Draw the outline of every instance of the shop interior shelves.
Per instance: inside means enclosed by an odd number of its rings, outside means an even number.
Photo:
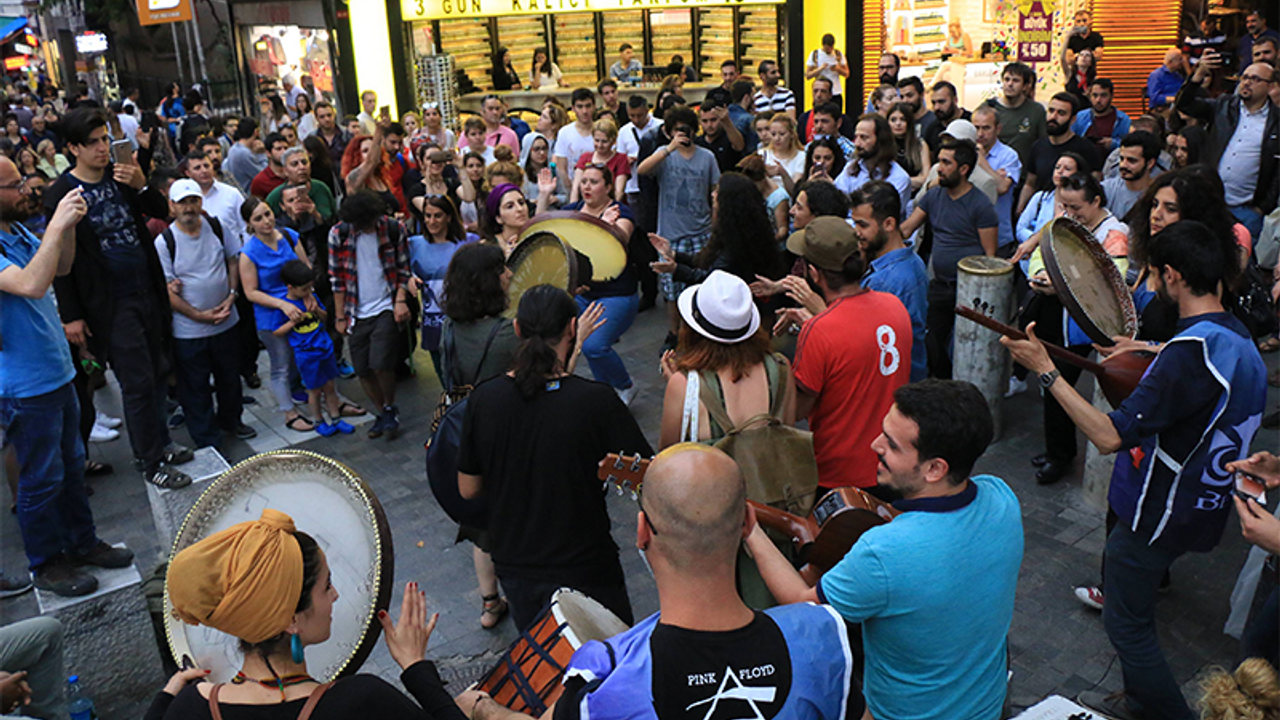
[[[512,65],[520,75],[522,83],[528,83],[534,52],[538,48],[547,46],[545,26],[542,17],[528,17],[512,16],[497,18],[498,45],[507,47],[511,55]]]
[[[563,82],[571,86],[585,85],[593,86],[597,80],[597,66],[594,15],[590,13],[574,13],[554,16],[554,40],[558,62],[564,75]]]
[[[477,86],[487,88],[492,86],[491,68],[490,33],[487,19],[479,18],[469,18],[453,20],[442,20],[440,37],[442,52],[453,56],[456,67],[464,71]]]

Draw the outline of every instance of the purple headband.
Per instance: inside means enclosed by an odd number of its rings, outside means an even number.
[[[510,183],[503,183],[492,189],[486,199],[485,210],[490,218],[497,219],[502,197],[510,191],[521,192],[519,187]]]

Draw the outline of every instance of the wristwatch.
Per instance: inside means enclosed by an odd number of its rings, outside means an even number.
[[[1040,374],[1038,377],[1040,387],[1044,390],[1049,390],[1053,384],[1060,376],[1059,370],[1055,368],[1049,372]]]

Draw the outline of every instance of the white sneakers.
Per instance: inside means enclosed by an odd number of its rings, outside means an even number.
[[[89,438],[90,442],[97,443],[102,443],[112,441],[119,438],[120,432],[116,429],[122,425],[122,419],[111,417],[100,412],[95,415],[95,423],[91,431]]]
[[[1019,380],[1016,376],[1010,375],[1008,387],[1004,397],[1009,398],[1026,391],[1028,387],[1026,380]]]
[[[634,384],[629,388],[624,389],[614,388],[615,391],[624,404],[629,408],[638,393],[638,386]]]

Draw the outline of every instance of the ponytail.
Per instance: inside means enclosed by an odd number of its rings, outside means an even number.
[[[577,315],[577,305],[567,292],[554,286],[543,284],[529,289],[521,296],[516,317],[521,342],[514,359],[514,379],[519,393],[525,401],[531,401],[544,391],[547,379],[563,369],[563,362],[557,353],[555,346],[571,320]]]

